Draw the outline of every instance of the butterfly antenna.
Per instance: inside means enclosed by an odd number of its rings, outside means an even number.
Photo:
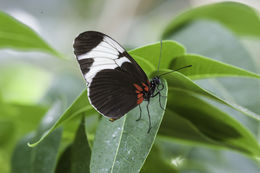
[[[189,65],[182,67],[175,70],[174,70],[167,72],[164,73],[159,75],[158,77],[160,77],[167,74],[171,73],[175,71],[178,71],[185,68],[192,67],[192,65]]]
[[[162,53],[162,39],[160,42],[160,52],[159,61],[157,69],[158,73],[159,71],[160,64]]]

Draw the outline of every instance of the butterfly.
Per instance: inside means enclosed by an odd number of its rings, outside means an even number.
[[[75,54],[82,73],[86,81],[88,94],[88,98],[90,103],[99,113],[113,121],[117,120],[134,108],[139,105],[144,101],[148,101],[147,107],[149,122],[148,134],[151,131],[151,120],[149,110],[149,105],[150,99],[160,94],[164,87],[163,83],[161,81],[159,76],[156,76],[150,80],[142,69],[120,44],[106,34],[95,31],[87,31],[80,34],[76,37],[73,45]],[[140,110],[140,115],[137,121],[141,119],[141,107]]]

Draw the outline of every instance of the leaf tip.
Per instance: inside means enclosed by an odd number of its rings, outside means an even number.
[[[32,148],[36,146],[37,144],[38,143],[33,143],[27,142],[27,146]]]

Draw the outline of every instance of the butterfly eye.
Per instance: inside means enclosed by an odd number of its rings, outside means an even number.
[[[156,77],[155,84],[159,85],[160,84],[160,80],[161,79],[157,78]]]

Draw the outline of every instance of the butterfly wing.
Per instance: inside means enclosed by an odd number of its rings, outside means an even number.
[[[82,72],[87,84],[88,90],[88,97],[90,102],[97,111],[103,115],[114,119],[118,119],[143,101],[143,97],[141,91],[145,89],[144,86],[148,86],[149,82],[147,76],[141,68],[129,54],[125,50],[121,45],[108,36],[102,33],[94,31],[89,31],[82,33],[75,39],[74,45],[74,52],[76,56]]]

